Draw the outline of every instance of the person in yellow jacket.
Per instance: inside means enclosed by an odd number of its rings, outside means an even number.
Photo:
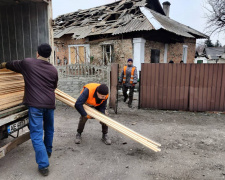
[[[92,119],[86,112],[83,107],[84,104],[86,104],[93,107],[97,110],[104,114],[105,114],[106,106],[107,105],[108,93],[109,92],[108,88],[105,84],[89,83],[91,84],[86,84],[83,88],[80,95],[75,104],[75,107],[81,115],[78,126],[75,142],[76,144],[80,144],[81,142],[81,135],[84,129],[86,123],[88,119]],[[107,135],[108,133],[108,127],[106,124],[102,123],[102,140],[106,145],[110,145],[111,144],[111,140],[109,139]]]
[[[120,78],[118,82],[123,84],[123,90],[124,102],[126,102],[127,98],[129,97],[128,105],[128,107],[132,108],[133,95],[135,86],[137,83],[138,76],[137,75],[137,70],[135,66],[133,66],[133,61],[132,59],[128,59],[128,63],[127,66],[124,66],[123,71],[122,70]],[[131,91],[129,91],[129,95],[128,97],[127,93],[128,89]]]

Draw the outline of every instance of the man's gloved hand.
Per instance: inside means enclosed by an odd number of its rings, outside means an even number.
[[[95,119],[89,115],[87,115],[86,118],[89,119]]]
[[[2,69],[6,67],[6,62],[2,62],[4,63],[0,63],[0,69]]]
[[[132,84],[133,88],[136,84]]]

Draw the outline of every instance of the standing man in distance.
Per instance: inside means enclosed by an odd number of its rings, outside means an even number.
[[[119,79],[119,83],[122,83],[123,85],[122,89],[123,89],[124,102],[126,102],[127,98],[129,97],[128,106],[130,109],[132,106],[132,105],[134,90],[135,86],[137,83],[138,76],[137,75],[137,70],[135,66],[133,66],[133,61],[132,59],[128,59],[127,64],[128,62],[127,66],[124,66],[123,70]],[[129,92],[129,96],[127,94],[128,89],[130,90]]]

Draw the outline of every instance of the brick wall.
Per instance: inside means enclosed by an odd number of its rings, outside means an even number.
[[[195,53],[195,48],[196,40],[194,39],[190,39],[186,38],[184,43],[180,43],[170,44],[168,46],[168,61],[172,60],[176,63],[178,63],[182,60],[183,54],[183,45],[187,45],[188,46],[187,63],[194,63]]]
[[[64,56],[68,61],[69,63],[69,50],[68,45],[74,45],[83,44],[87,44],[84,39],[77,40],[71,39],[71,35],[64,35],[63,37],[59,39],[55,39],[54,42],[55,50],[55,54],[56,60],[58,56],[61,61],[61,65],[60,63],[61,66],[64,62],[63,63]],[[56,64],[57,66],[57,63],[55,59]]]
[[[104,44],[113,44],[114,48],[114,61],[115,63],[119,63],[122,67],[126,63],[128,58],[132,58],[133,56],[133,44],[132,39],[122,39],[124,40],[118,39],[110,40],[104,39],[100,39],[96,41],[87,41],[84,39],[79,40],[75,40],[71,39],[71,35],[66,35],[59,39],[55,39],[56,55],[61,61],[61,65],[63,62],[64,57],[69,60],[69,58],[68,45],[89,44],[90,44],[90,56],[93,57],[93,62],[96,64],[102,64],[102,55],[103,57],[102,46]],[[196,41],[195,39],[185,38],[185,42],[183,43],[168,44],[168,51],[167,58],[168,62],[172,59],[175,63],[179,63],[182,59],[183,55],[183,45],[187,45],[188,47],[187,63],[192,63],[194,62],[195,54],[195,45]],[[145,46],[145,63],[149,63],[151,59],[151,49],[156,49],[160,50],[160,63],[164,63],[164,58],[165,44],[160,42],[151,41],[147,40]]]
[[[145,46],[145,63],[150,63],[151,61],[151,51],[152,49],[156,49],[160,50],[160,63],[163,63],[164,61],[164,56],[165,44],[163,43],[152,41],[148,41],[147,39]]]
[[[128,58],[133,58],[133,48],[132,39],[126,39],[122,40],[120,39],[110,40],[100,39],[97,41],[91,41],[87,42],[83,39],[84,40],[75,40],[71,39],[71,35],[66,35],[59,39],[55,39],[55,47],[56,47],[55,51],[56,55],[54,56],[58,57],[61,61],[61,66],[63,63],[62,59],[63,60],[65,56],[68,60],[69,63],[69,56],[68,45],[88,44],[90,44],[90,57],[93,57],[93,63],[98,64],[102,64],[102,60],[103,56],[102,47],[103,44],[112,44],[114,48],[114,63],[118,63],[122,65],[126,64]]]
[[[183,45],[187,45],[188,46],[187,63],[194,63],[195,53],[195,48],[196,40],[192,39],[186,38],[184,43],[182,43],[168,44],[168,48],[167,59],[168,63],[171,59],[172,60],[176,63],[180,63],[181,59],[182,61],[183,53]],[[151,61],[151,51],[152,49],[156,49],[160,50],[160,63],[164,63],[164,58],[165,44],[163,43],[158,42],[150,41],[147,40],[145,46],[145,63],[150,63]]]

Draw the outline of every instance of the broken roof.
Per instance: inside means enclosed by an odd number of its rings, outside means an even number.
[[[158,0],[122,0],[109,4],[85,10],[81,10],[71,13],[62,15],[54,19],[54,24],[53,28],[54,32],[54,38],[59,38],[66,34],[72,34],[73,39],[81,39],[92,35],[109,34],[115,35],[120,34],[138,31],[146,31],[163,29],[181,36],[192,38],[207,38],[207,36],[202,33],[182,24],[175,21],[166,16]]]

